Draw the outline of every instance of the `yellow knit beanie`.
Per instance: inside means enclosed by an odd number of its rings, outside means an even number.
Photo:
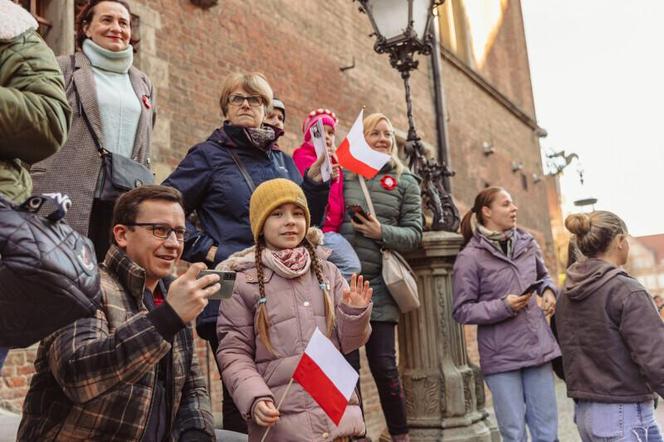
[[[250,211],[249,215],[252,234],[255,242],[257,242],[263,228],[265,221],[271,212],[283,204],[292,203],[299,206],[305,211],[306,225],[305,233],[310,225],[310,214],[305,196],[299,185],[288,179],[278,178],[263,182],[257,187],[251,197],[250,202]]]

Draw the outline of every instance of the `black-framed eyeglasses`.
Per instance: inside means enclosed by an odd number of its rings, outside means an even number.
[[[250,96],[246,96],[236,94],[229,96],[229,102],[236,106],[240,106],[244,103],[245,99],[251,107],[257,107],[263,104],[263,100],[261,96],[255,95]]]
[[[182,242],[184,241],[186,230],[185,228],[179,227],[174,228],[167,224],[155,223],[132,223],[125,226],[132,227],[136,226],[141,227],[148,227],[152,229],[152,234],[156,237],[162,239],[169,239],[171,232],[174,232],[177,241]]]

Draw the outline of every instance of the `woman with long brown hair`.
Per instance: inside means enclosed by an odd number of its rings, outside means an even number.
[[[476,324],[481,370],[494,399],[493,403],[499,429],[504,441],[517,442],[527,440],[526,424],[534,441],[557,441],[557,410],[551,361],[561,353],[544,317],[554,312],[556,301],[554,284],[544,264],[540,248],[530,234],[517,227],[517,208],[508,192],[501,187],[490,187],[477,194],[471,210],[462,218],[461,229],[464,239],[464,247],[456,259],[453,272],[453,290],[454,296],[453,315],[456,321],[463,324]],[[543,297],[543,310],[538,306],[533,293]]]

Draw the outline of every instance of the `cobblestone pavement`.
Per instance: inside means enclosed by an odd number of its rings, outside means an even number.
[[[558,413],[559,411],[558,418],[559,423],[558,428],[559,433],[558,435],[560,442],[581,442],[574,421],[574,403],[566,394],[566,386],[564,382],[556,378],[556,390]]]
[[[0,409],[0,442],[12,442],[16,440],[16,435],[20,418],[18,415],[10,413]]]

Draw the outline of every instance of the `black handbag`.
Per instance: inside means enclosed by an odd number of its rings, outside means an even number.
[[[102,201],[115,202],[121,194],[138,187],[148,184],[154,184],[154,176],[151,170],[146,167],[142,164],[130,158],[120,155],[113,154],[103,147],[94,130],[85,112],[81,111],[81,114],[90,134],[94,140],[95,146],[102,160],[102,167],[101,174],[94,197]],[[74,87],[76,98],[80,108],[81,100],[77,89]],[[72,54],[71,58],[72,68],[72,73],[74,70],[75,59]]]
[[[97,198],[103,201],[115,201],[122,194],[128,191],[141,186],[154,183],[154,177],[151,171],[141,164],[127,157],[113,154],[100,147],[99,151],[102,159],[102,176],[98,184]]]
[[[20,206],[16,206],[0,196],[0,347],[26,347],[42,339],[58,329],[80,318],[93,315],[101,302],[100,280],[93,246],[91,241],[71,228],[63,219],[71,202],[68,196],[57,193],[31,197]],[[46,210],[47,203],[55,205],[56,209],[44,216],[37,213]]]

